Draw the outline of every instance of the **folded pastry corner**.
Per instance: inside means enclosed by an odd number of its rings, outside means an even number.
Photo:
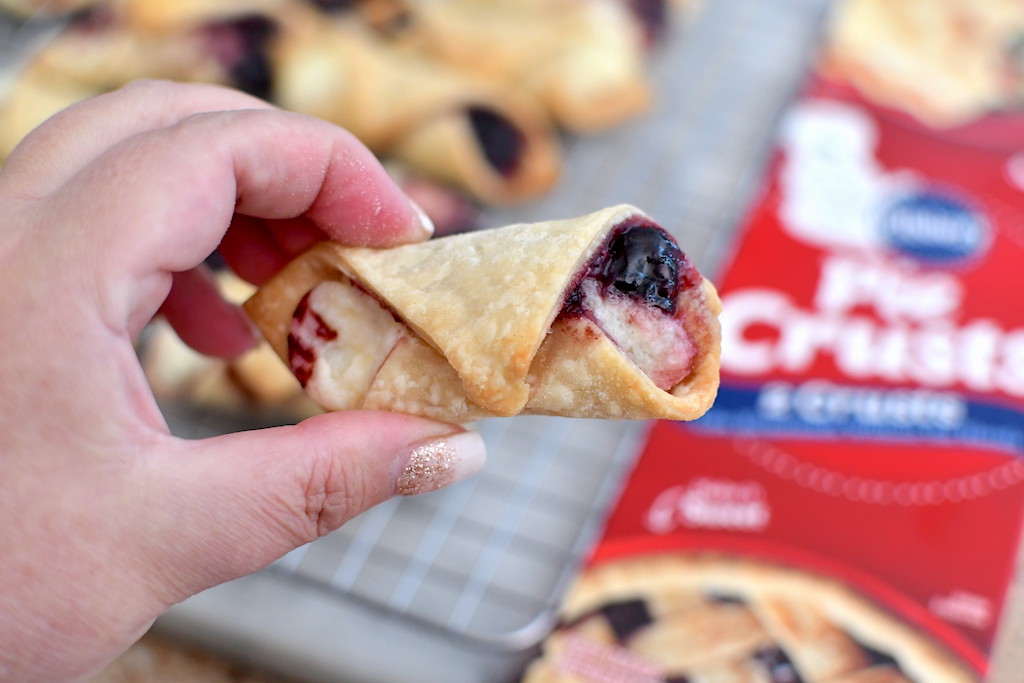
[[[487,203],[512,204],[534,198],[550,190],[559,177],[563,157],[555,130],[544,112],[530,98],[463,73],[444,64],[403,49],[387,41],[349,17],[325,21],[317,15],[288,14],[272,53],[276,81],[274,98],[281,106],[329,120],[349,130],[373,151],[406,164],[456,186]]]
[[[872,100],[910,115],[935,128],[954,128],[993,113],[1019,113],[1024,101],[1024,4],[1011,0],[968,2],[924,0],[848,0],[834,6],[826,29],[828,37],[820,68],[828,77],[851,84]]]
[[[699,274],[666,231],[636,208],[621,204],[580,218],[510,226],[456,235],[390,249],[352,248],[325,241],[292,262],[244,304],[250,315],[314,400],[327,409],[384,409],[455,422],[525,413],[621,419],[696,419],[710,407],[718,390],[720,303],[713,285]]]

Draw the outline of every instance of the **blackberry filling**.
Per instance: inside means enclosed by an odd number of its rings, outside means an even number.
[[[521,132],[507,120],[492,110],[474,105],[468,109],[469,121],[480,148],[488,163],[501,175],[507,177],[513,175],[517,170],[522,157],[525,140]]]
[[[663,36],[667,23],[667,13],[666,0],[628,0],[628,7],[643,27],[645,36],[649,44],[655,43]]]
[[[267,51],[268,46],[277,31],[277,25],[270,19],[262,15],[254,14],[227,21],[210,24],[205,29],[212,53],[226,69],[233,85],[243,91],[263,99],[270,99],[273,88],[273,71]]]
[[[618,642],[623,643],[628,640],[632,634],[648,625],[654,622],[645,601],[640,599],[632,600],[607,604],[601,607],[600,611],[608,622],[614,633]]]
[[[668,391],[686,378],[690,372],[696,352],[695,344],[685,328],[679,300],[684,291],[699,284],[700,277],[670,236],[656,224],[639,217],[627,221],[613,230],[608,241],[583,271],[577,284],[569,289],[560,317],[582,317],[592,321],[639,367],[662,389]]]
[[[757,651],[751,658],[763,667],[768,676],[771,683],[804,683],[789,658],[782,649],[774,646],[767,646]]]
[[[748,603],[743,599],[736,596],[720,593],[715,593],[713,592],[705,594],[705,597],[712,602],[716,604],[727,605],[725,604],[745,605]]]
[[[672,240],[666,238],[665,232],[653,227],[641,225],[620,233],[614,237],[609,247],[610,259],[606,261],[599,276],[606,286],[612,286],[620,291],[638,298],[642,298],[649,304],[670,313],[675,313],[681,283],[679,277],[683,254]]]
[[[890,667],[898,671],[902,671],[898,661],[893,657],[886,653],[867,646],[860,642],[856,643],[863,651],[868,658],[872,666],[879,667]]]
[[[650,222],[636,220],[615,228],[605,249],[598,252],[598,256],[585,271],[582,279],[567,297],[563,313],[580,314],[584,287],[590,279],[597,281],[605,293],[612,289],[669,314],[677,313],[679,292],[699,283],[699,277],[677,245],[664,230]]]
[[[339,334],[315,311],[309,307],[310,293],[307,293],[300,302],[293,316],[293,325],[287,340],[290,367],[302,386],[306,387],[313,374],[313,366],[318,356],[316,345],[336,340]],[[304,336],[298,332],[302,327],[308,331]]]
[[[311,289],[298,304],[291,321],[287,341],[288,359],[292,372],[314,400],[329,409],[341,409],[351,405],[365,396],[380,368],[403,334],[403,326],[390,311],[349,281],[325,280]]]
[[[355,5],[357,0],[309,0],[310,3],[322,11],[329,13],[343,11],[350,9]]]
[[[109,7],[102,4],[90,7],[88,6],[73,10],[70,14],[71,26],[74,30],[84,32],[100,32],[116,26],[116,17],[114,11]]]

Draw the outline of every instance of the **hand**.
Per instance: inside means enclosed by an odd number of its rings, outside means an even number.
[[[186,442],[170,435],[136,359],[131,340],[161,307],[186,341],[203,351],[231,357],[255,343],[241,312],[220,300],[197,267],[219,245],[226,259],[241,276],[259,283],[310,242],[328,237],[351,244],[385,246],[427,238],[427,223],[366,150],[345,131],[318,120],[277,110],[237,92],[211,87],[148,82],[81,103],[57,115],[25,139],[0,172],[0,389],[4,396],[0,429],[0,680],[51,680],[88,676],[130,645],[166,608],[196,592],[261,568],[295,547],[321,536],[367,508],[400,492],[435,489],[474,472],[483,462],[480,437],[457,427],[396,414],[334,412],[291,426]]]

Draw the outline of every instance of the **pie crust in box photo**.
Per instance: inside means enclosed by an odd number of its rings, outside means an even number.
[[[851,84],[875,103],[907,113],[928,126],[940,129],[956,128],[993,115],[1024,117],[1024,4],[1013,0],[845,0],[835,5],[824,55],[823,74]]]
[[[528,669],[523,683],[589,683],[620,680],[677,683],[977,683],[979,677],[960,660],[925,633],[843,582],[804,570],[734,555],[672,552],[608,560],[585,571],[565,601],[560,624],[543,644],[542,654]]]

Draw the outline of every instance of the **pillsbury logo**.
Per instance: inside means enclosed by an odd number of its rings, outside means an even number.
[[[968,202],[951,194],[933,189],[923,189],[901,197],[887,206],[879,217],[880,236],[894,250],[921,262],[935,266],[953,266],[980,254],[989,245],[990,229],[987,219]]]

